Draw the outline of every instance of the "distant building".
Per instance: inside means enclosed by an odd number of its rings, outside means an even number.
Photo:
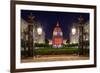
[[[72,27],[70,31],[70,44],[80,43],[79,42],[79,28],[77,27],[77,23],[73,26]],[[83,35],[83,40],[85,41],[89,41],[89,22],[87,22],[85,23],[83,29],[84,27],[83,32],[84,32]],[[72,28],[75,28],[75,34],[72,33]]]
[[[27,41],[28,41],[28,37],[27,33],[28,29],[27,30],[28,23],[29,22],[27,22],[23,19],[21,19],[21,39]]]
[[[57,24],[53,31],[52,43],[53,47],[58,48],[62,47],[63,41],[63,34],[58,22],[57,23]]]
[[[49,40],[49,45],[52,45],[52,40]]]
[[[43,29],[42,30],[42,34],[40,36],[37,32],[37,30],[34,30],[33,32],[34,34],[33,33],[34,39],[34,43],[38,43],[41,44],[45,43],[45,33]]]
[[[79,31],[78,27],[74,26],[72,26],[72,27],[70,30],[70,44],[73,44],[78,43],[79,39]],[[75,34],[72,33],[72,28],[76,28],[75,29]]]
[[[67,39],[63,39],[63,44],[66,45],[67,45]]]

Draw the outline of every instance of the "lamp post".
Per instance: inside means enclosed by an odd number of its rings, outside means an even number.
[[[84,44],[83,35],[84,31],[84,27],[83,23],[84,25],[84,20],[82,16],[80,16],[78,20],[79,20],[79,26],[78,24],[79,30],[79,47],[78,45],[79,49],[79,55],[83,55],[84,49]]]
[[[76,28],[74,27],[77,27],[79,31],[79,35],[78,33],[79,36],[78,45],[78,55],[83,55],[84,53],[84,47],[85,47],[83,38],[84,34],[84,27],[83,23],[84,25],[84,20],[82,16],[80,16],[78,20],[79,20],[79,21],[78,25],[74,26],[72,29],[72,34],[75,35],[76,33]]]
[[[32,44],[34,44],[33,40],[34,42],[33,33],[33,28],[34,24],[33,23],[34,16],[32,16],[32,13],[29,17],[28,24],[29,22],[28,27],[28,57],[33,57],[34,55],[33,50],[34,52],[34,45]]]

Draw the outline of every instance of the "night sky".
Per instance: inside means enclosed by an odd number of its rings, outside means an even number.
[[[89,21],[89,13],[77,13],[73,12],[75,13],[71,12],[59,12],[45,11],[35,11],[31,10],[33,11],[29,10],[21,10],[21,18],[22,18],[27,21],[28,21],[28,17],[32,12],[33,17],[34,15],[36,19],[40,22],[43,27],[43,31],[44,30],[46,35],[44,36],[48,39],[51,39],[52,38],[53,30],[57,23],[58,22],[59,22],[59,26],[61,27],[63,34],[63,38],[65,39],[69,39],[69,35],[71,27],[72,27],[73,23],[77,23],[78,22],[78,18],[81,16],[79,15],[83,16],[85,22]]]

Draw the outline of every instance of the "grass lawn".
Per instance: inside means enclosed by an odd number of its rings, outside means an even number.
[[[77,60],[88,60],[90,58],[88,56],[84,56],[72,55],[39,55],[41,56],[32,57],[21,59],[22,64],[23,63],[32,62],[45,62],[58,61],[64,61]]]

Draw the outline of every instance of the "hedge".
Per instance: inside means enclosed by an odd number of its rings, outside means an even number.
[[[76,48],[44,48],[40,49],[36,49],[35,51],[36,55],[54,55],[67,54],[72,54],[77,53],[78,49]]]
[[[69,47],[65,48],[51,48],[50,47],[46,48],[34,49],[33,52],[35,55],[63,55],[74,54],[78,54],[79,50],[78,48],[67,48]],[[89,55],[89,49],[84,49],[84,51],[85,55]],[[21,54],[24,55],[26,54],[24,53],[28,53],[28,51],[21,51]]]

